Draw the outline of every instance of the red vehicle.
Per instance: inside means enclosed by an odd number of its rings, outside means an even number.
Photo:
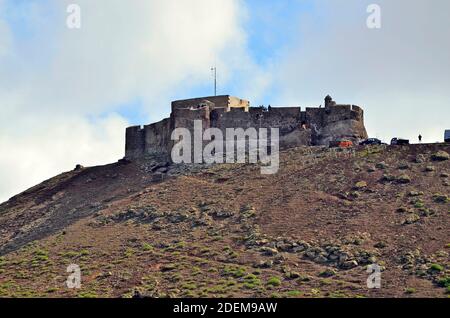
[[[339,139],[341,140],[331,141],[330,143],[330,147],[333,148],[352,148],[353,146],[353,142],[349,140],[343,139]]]

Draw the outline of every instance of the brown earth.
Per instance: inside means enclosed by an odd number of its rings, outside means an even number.
[[[281,153],[279,173],[272,175],[261,175],[259,165],[171,166],[157,165],[152,161],[113,164],[64,173],[30,189],[0,205],[0,297],[128,297],[132,295],[158,297],[447,297],[449,292],[450,210],[449,186],[450,160],[434,161],[432,155],[440,150],[450,153],[450,144],[389,147],[358,148],[354,153],[336,152],[323,148],[296,148]],[[70,289],[66,286],[67,268],[72,263],[81,267],[82,280],[80,289]],[[382,268],[380,289],[369,289],[366,283],[369,264],[378,264]]]

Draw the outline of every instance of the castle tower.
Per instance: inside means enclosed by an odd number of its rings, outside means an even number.
[[[330,108],[328,107],[336,106],[336,102],[334,101],[333,100],[331,96],[329,95],[328,94],[325,98],[325,108]]]

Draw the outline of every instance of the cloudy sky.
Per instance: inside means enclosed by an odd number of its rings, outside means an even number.
[[[129,125],[150,123],[170,115],[170,100],[213,94],[213,84],[210,67],[217,64],[220,94],[230,94],[250,99],[253,105],[316,106],[322,104],[325,94],[331,94],[337,102],[357,104],[364,107],[369,135],[388,140],[394,135],[415,141],[420,132],[427,142],[442,141],[445,128],[450,128],[450,47],[449,34],[450,1],[445,0],[187,0],[0,0],[0,202],[58,173],[72,169],[76,164],[97,165],[116,161],[124,155],[124,128]],[[381,9],[381,29],[367,28],[367,6],[377,3]],[[68,4],[78,4],[81,10],[81,29],[67,28]]]

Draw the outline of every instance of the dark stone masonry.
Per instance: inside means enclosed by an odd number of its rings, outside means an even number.
[[[225,128],[231,128],[279,128],[280,148],[283,149],[301,146],[328,146],[330,142],[340,138],[344,138],[357,142],[368,137],[364,124],[363,111],[359,106],[336,104],[329,95],[325,99],[325,107],[315,108],[305,108],[304,112],[300,107],[270,107],[266,109],[262,107],[251,107],[248,101],[227,95],[182,100],[172,102],[172,109],[170,117],[159,122],[143,126],[134,126],[126,129],[126,145],[125,158],[129,160],[143,158],[149,155],[158,156],[169,159],[174,142],[171,138],[172,131],[176,128],[184,128],[193,129],[195,120],[201,120],[203,124],[203,129],[212,128],[219,128],[225,134]]]

